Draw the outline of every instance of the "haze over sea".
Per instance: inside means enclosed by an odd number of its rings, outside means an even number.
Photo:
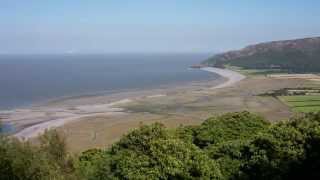
[[[82,55],[67,54],[63,55],[0,55],[0,109],[2,110],[15,108],[30,105],[33,103],[43,102],[52,99],[70,96],[88,95],[100,93],[105,94],[135,89],[154,88],[201,80],[215,79],[219,77],[214,74],[195,69],[190,69],[189,66],[198,63],[210,56],[207,54],[130,54],[122,55],[118,54],[108,55]]]

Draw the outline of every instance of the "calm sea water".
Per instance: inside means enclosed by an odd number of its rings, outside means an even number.
[[[9,109],[17,107],[29,105],[35,102],[39,102],[54,98],[86,94],[92,94],[103,91],[113,93],[121,90],[125,90],[154,87],[159,87],[163,85],[167,85],[188,82],[198,80],[214,79],[219,77],[213,74],[199,70],[187,68],[191,65],[200,62],[209,56],[205,54],[197,54],[143,55],[131,55],[126,55],[0,55],[0,109]]]

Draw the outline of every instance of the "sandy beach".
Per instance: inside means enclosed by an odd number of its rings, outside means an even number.
[[[20,139],[27,139],[36,137],[39,135],[44,133],[46,129],[56,128],[62,126],[67,123],[77,121],[83,119],[81,118],[86,118],[94,116],[101,116],[99,115],[109,116],[122,114],[123,109],[115,107],[114,106],[121,104],[130,102],[132,100],[126,99],[123,100],[107,104],[85,105],[76,107],[76,108],[70,110],[66,110],[60,111],[55,112],[53,117],[52,120],[49,119],[50,115],[46,116],[48,117],[43,117],[43,119],[48,119],[47,121],[43,120],[39,123],[23,129],[14,135],[16,137]],[[31,117],[28,118],[32,118],[32,115]]]
[[[214,86],[210,89],[217,89],[226,87],[230,86],[235,83],[244,79],[245,79],[245,76],[239,73],[228,69],[224,69],[212,67],[205,67],[200,69],[202,69],[202,70],[218,74],[219,75],[228,79],[226,82],[220,84],[220,85]]]
[[[41,134],[47,129],[56,128],[64,125],[68,123],[78,121],[87,118],[98,116],[117,116],[122,114],[129,113],[124,109],[119,106],[130,103],[140,98],[159,99],[165,97],[168,92],[164,90],[165,91],[142,93],[137,96],[128,96],[131,98],[120,99],[110,102],[110,100],[104,101],[97,101],[97,99],[103,99],[103,97],[92,97],[85,100],[73,99],[62,102],[46,104],[40,107],[33,107],[22,109],[17,109],[9,111],[4,111],[0,112],[0,116],[5,118],[3,121],[11,123],[18,128],[18,132],[13,135],[20,139],[26,139],[33,138]],[[210,88],[211,90],[230,86],[246,77],[236,72],[225,69],[222,69],[210,67],[205,68],[202,68],[202,70],[218,74],[220,76],[227,79],[219,83],[214,83]]]

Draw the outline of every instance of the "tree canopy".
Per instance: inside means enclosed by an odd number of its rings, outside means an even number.
[[[103,149],[90,149],[78,155],[71,155],[67,153],[65,139],[55,131],[47,131],[40,139],[39,145],[32,145],[28,142],[22,142],[15,139],[2,136],[0,140],[0,179],[109,179],[249,179],[320,179],[320,113],[301,114],[289,120],[270,124],[260,116],[245,111],[245,112],[228,113],[220,116],[209,118],[200,125],[194,126],[184,126],[174,129],[167,129],[161,124],[143,125],[139,128],[131,131],[110,147]]]

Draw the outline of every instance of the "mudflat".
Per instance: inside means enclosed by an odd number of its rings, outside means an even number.
[[[160,122],[169,127],[177,127],[181,125],[196,125],[201,123],[209,117],[223,113],[247,110],[261,115],[272,121],[277,121],[286,119],[293,114],[288,106],[274,97],[259,96],[259,95],[272,90],[294,87],[317,86],[317,82],[312,79],[292,78],[280,78],[266,75],[246,77],[236,72],[228,70],[223,70],[215,68],[207,68],[203,70],[218,73],[222,77],[212,81],[194,82],[183,85],[154,89],[124,92],[106,96],[99,95],[95,96],[72,97],[50,102],[44,105],[32,107],[28,109],[18,109],[11,112],[2,112],[2,115],[8,115],[7,121],[10,121],[19,130],[13,136],[23,139],[33,139],[46,130],[52,128],[57,128],[59,132],[67,138],[67,143],[70,151],[77,152],[96,147],[105,148],[109,146],[131,130],[138,127],[142,124],[150,124],[156,122]]]
[[[79,121],[75,121],[58,128],[60,132],[66,136],[70,151],[79,152],[89,148],[105,148],[109,146],[131,130],[138,127],[142,124],[150,124],[156,122],[160,122],[170,128],[182,125],[194,125],[202,123],[206,118],[223,113],[247,110],[261,115],[265,117],[270,121],[275,121],[284,120],[293,115],[289,107],[277,99],[272,97],[257,96],[271,90],[291,87],[314,86],[313,82],[305,79],[293,79],[295,78],[285,79],[273,78],[265,76],[252,76],[226,87],[220,88],[212,88],[212,82],[206,82],[163,91],[144,92],[145,95],[134,98],[130,102],[118,105],[117,107],[123,109],[124,113],[116,116],[96,115],[98,116],[84,117]]]
[[[56,128],[68,123],[81,120],[84,118],[90,118],[98,116],[117,116],[127,112],[124,108],[118,106],[122,104],[127,104],[133,101],[142,97],[153,98],[167,96],[163,94],[155,94],[155,89],[145,92],[136,91],[141,94],[134,96],[134,92],[127,92],[128,94],[117,93],[118,99],[111,101],[112,97],[99,95],[93,96],[70,97],[59,100],[52,101],[46,104],[37,107],[33,106],[23,109],[17,109],[7,112],[0,112],[0,115],[6,115],[5,121],[7,121],[14,125],[18,130],[12,135],[20,139],[27,139],[34,138],[43,133],[47,129]],[[208,67],[203,69],[203,70],[219,74],[221,78],[215,79],[217,81],[210,83],[215,88],[220,88],[231,85],[241,80],[246,77],[230,70]],[[194,84],[190,83],[183,86],[187,89],[193,88]],[[174,89],[168,87],[166,90],[161,90],[166,94]],[[179,85],[173,88],[184,88]]]

